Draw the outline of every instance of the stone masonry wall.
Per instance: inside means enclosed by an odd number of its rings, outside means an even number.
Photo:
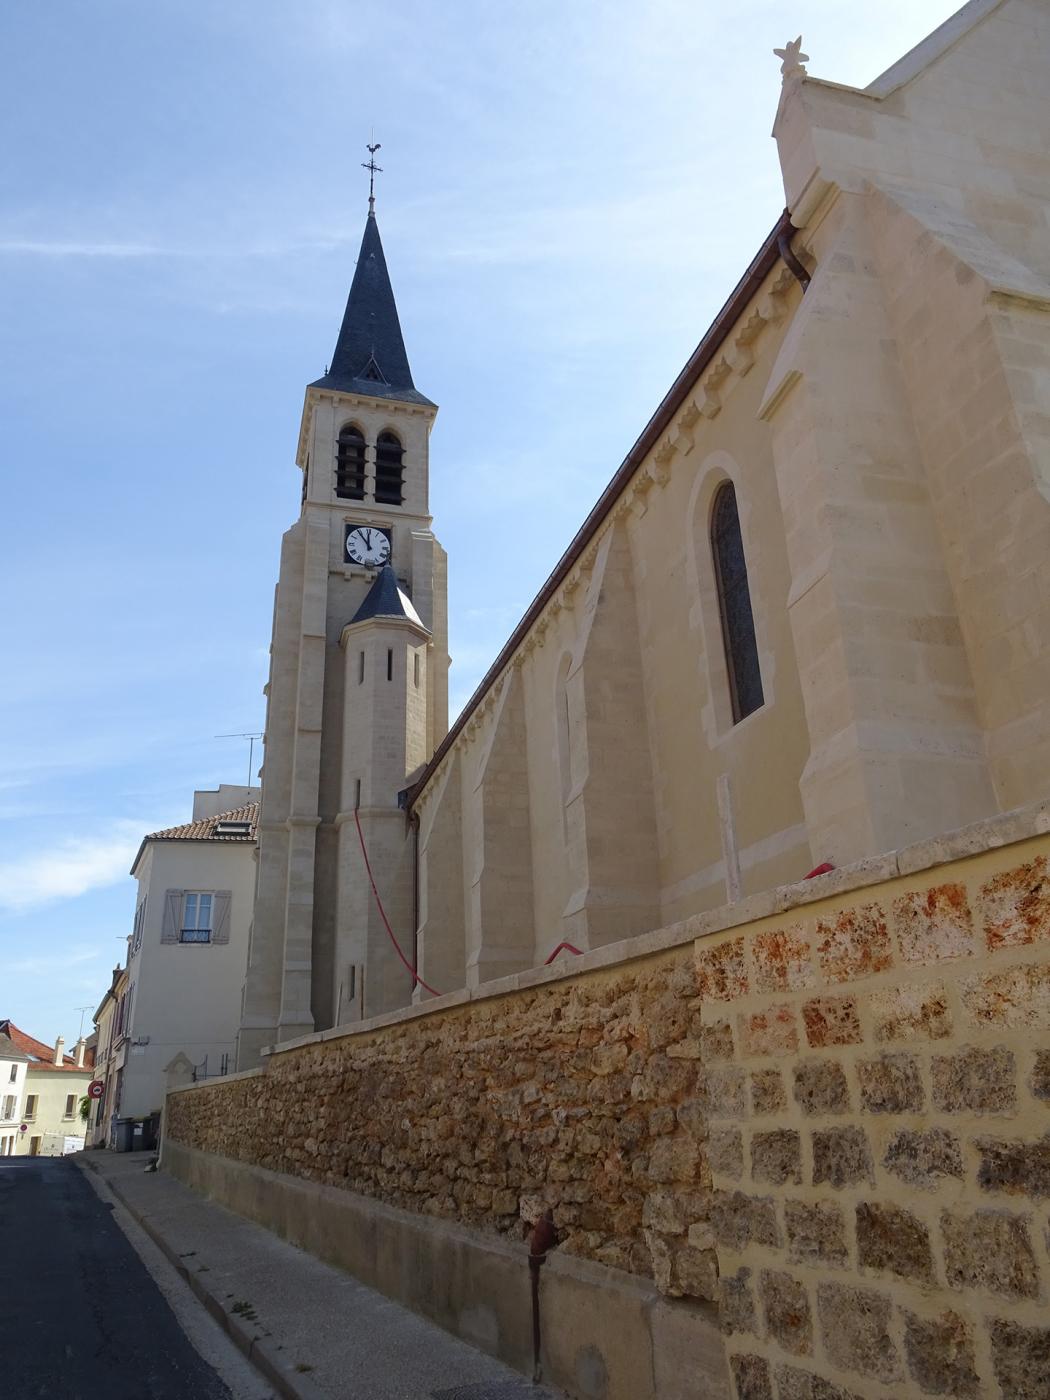
[[[166,1132],[191,1147],[374,1196],[394,1205],[499,1231],[516,1231],[538,1201],[552,1204],[567,1250],[652,1278],[667,1294],[718,1300],[738,1400],[886,1400],[937,1395],[1008,1400],[1050,1395],[1050,842],[1048,809],[1021,823],[1007,817],[945,843],[933,843],[750,900],[648,937],[652,955],[639,957],[637,943],[593,954],[556,980],[536,971],[452,1005],[430,1004],[370,1029],[318,1038],[271,1056],[266,1073],[171,1094]]]
[[[724,1045],[724,1058],[707,1068],[710,1121],[708,1151],[714,1186],[710,1219],[718,1250],[722,1320],[739,1400],[848,1400],[852,1396],[1050,1397],[1050,1335],[1046,1312],[1050,1282],[1050,841],[1042,838],[904,877],[718,936],[697,945],[705,1045]]]
[[[705,1118],[698,1079],[702,1043],[692,947],[688,945],[608,974],[596,974],[401,1021],[377,1031],[330,1039],[271,1057],[267,1073],[170,1096],[166,1132],[189,1146],[381,1199],[398,1207],[503,1231],[517,1231],[536,1203],[551,1204],[565,1240],[561,1248],[634,1273],[652,1275],[665,1293],[715,1299],[717,1267],[705,1226],[710,1182],[703,1153]]]

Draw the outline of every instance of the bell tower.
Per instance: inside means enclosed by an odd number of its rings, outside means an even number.
[[[283,537],[271,642],[255,907],[238,1046],[238,1068],[255,1065],[262,1047],[409,1004],[414,985],[381,925],[365,867],[365,852],[390,924],[410,959],[414,940],[414,839],[398,797],[447,731],[447,640],[446,555],[432,532],[429,510],[429,436],[438,409],[413,383],[371,194],[363,238],[332,360],[325,374],[306,388],[297,457],[303,478],[300,516]]]

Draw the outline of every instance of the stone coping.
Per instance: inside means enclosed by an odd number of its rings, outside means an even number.
[[[636,961],[769,916],[907,876],[1050,832],[1050,802],[1049,798],[883,855],[867,858],[819,876],[764,891],[664,927],[573,956],[571,961],[530,969],[357,1022],[289,1040],[260,1051],[265,1058],[330,1041],[368,1035],[382,1029],[466,1005],[500,997]],[[265,1066],[223,1078],[223,1084],[264,1072]],[[196,1084],[179,1087],[179,1092],[208,1086]]]
[[[168,1095],[206,1087],[219,1081],[224,1084],[239,1080],[243,1080],[258,1076],[266,1072],[266,1066],[259,1066],[244,1071],[236,1072],[221,1076],[214,1076],[204,1081],[171,1086],[166,1091]]]

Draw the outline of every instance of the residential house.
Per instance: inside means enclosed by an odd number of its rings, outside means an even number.
[[[127,1039],[123,1028],[128,1009],[127,996],[129,984],[127,967],[116,966],[113,971],[111,984],[94,1014],[97,1042],[94,1078],[103,1085],[101,1097],[91,1100],[85,1146],[92,1147],[106,1146],[111,1123],[119,1097],[120,1076],[127,1050]]]
[[[80,1116],[80,1104],[94,1075],[94,1051],[83,1036],[75,1043],[73,1055],[64,1053],[64,1038],[59,1035],[53,1048],[22,1031],[7,1018],[0,1021],[0,1045],[10,1044],[25,1057],[24,1092],[18,1119],[14,1124],[15,1138],[12,1155],[61,1155],[84,1147],[85,1125]],[[19,1078],[9,1079],[12,1091]],[[7,1109],[4,1101],[0,1108]]]
[[[26,1074],[29,1058],[14,1042],[8,1034],[0,1032],[0,1156],[13,1156],[20,1131]]]
[[[98,1129],[116,1117],[140,1118],[162,1109],[169,1072],[180,1070],[203,1079],[233,1070],[254,898],[258,789],[221,784],[216,790],[195,791],[191,821],[144,837],[131,870],[139,885],[126,969],[103,999],[96,1017],[101,1043],[105,1034],[105,1106],[92,1125],[95,1140],[106,1134]]]

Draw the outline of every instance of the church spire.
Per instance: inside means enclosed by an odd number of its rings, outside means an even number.
[[[365,394],[375,397],[430,405],[431,401],[415,390],[374,210],[374,174],[381,169],[375,164],[374,155],[379,145],[369,145],[370,161],[364,165],[370,172],[369,211],[345,312],[330,367],[324,376],[310,387]]]

